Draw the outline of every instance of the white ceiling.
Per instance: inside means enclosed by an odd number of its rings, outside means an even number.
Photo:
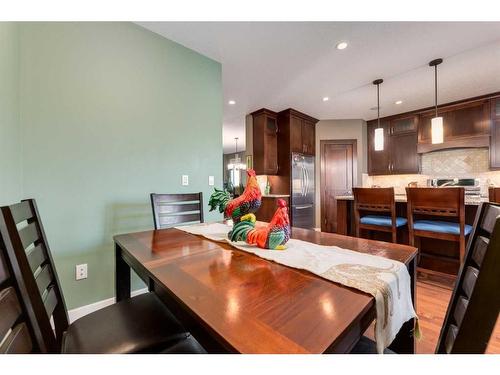
[[[291,107],[320,119],[373,119],[377,113],[369,108],[376,107],[376,88],[370,83],[377,78],[383,78],[384,82],[381,86],[381,117],[433,105],[433,71],[427,64],[432,59],[442,57],[444,62],[439,68],[439,102],[448,102],[500,90],[500,22],[481,23],[477,22],[237,22],[141,22],[140,25],[220,62],[222,66],[224,98],[224,152],[234,152],[234,137],[239,136],[239,145],[244,144],[244,119],[246,114],[263,107],[278,111]],[[346,40],[350,45],[343,51],[335,49],[336,42]],[[236,100],[236,105],[228,106],[228,100]],[[404,100],[400,106],[393,103],[397,100]],[[325,95],[331,99],[326,102],[321,101]]]

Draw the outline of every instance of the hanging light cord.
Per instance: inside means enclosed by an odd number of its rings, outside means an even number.
[[[438,91],[437,90],[437,65],[434,66],[435,70],[435,117],[438,117],[437,100]]]
[[[380,109],[379,94],[379,90],[380,84],[377,84],[377,116],[378,124],[378,128],[380,128]]]

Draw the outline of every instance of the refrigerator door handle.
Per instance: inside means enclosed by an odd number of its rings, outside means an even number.
[[[305,197],[306,195],[306,168],[301,163],[301,193],[302,197]]]
[[[307,168],[305,168],[306,184],[305,195],[307,196],[309,193],[309,174]]]
[[[307,208],[311,208],[314,206],[311,204],[309,205],[305,205],[297,206],[293,207],[298,210],[307,209]]]

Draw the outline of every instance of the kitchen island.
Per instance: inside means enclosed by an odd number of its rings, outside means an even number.
[[[415,245],[420,251],[420,256],[419,267],[448,274],[457,274],[460,265],[458,244],[447,241],[429,238],[420,238]],[[349,195],[344,196],[336,196],[337,206],[337,233],[344,235],[355,236],[354,209],[354,197]],[[487,198],[465,196],[465,216],[466,224],[473,225],[478,206],[483,202],[489,201]],[[395,194],[396,210],[397,216],[407,218],[406,202],[406,194]],[[361,236],[365,238],[369,238],[391,242],[390,235],[380,232],[371,232],[367,233],[362,231]],[[405,244],[409,244],[407,227],[405,227],[398,235],[398,243]]]

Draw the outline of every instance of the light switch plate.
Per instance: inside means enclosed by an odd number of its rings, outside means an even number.
[[[188,175],[182,175],[182,185],[184,186],[188,186],[189,184],[189,179]]]
[[[75,276],[76,280],[80,280],[85,279],[88,277],[88,265],[86,264],[78,264],[80,265],[76,265],[76,271]]]
[[[209,186],[214,186],[215,182],[214,184],[214,176],[209,176],[208,181]]]

